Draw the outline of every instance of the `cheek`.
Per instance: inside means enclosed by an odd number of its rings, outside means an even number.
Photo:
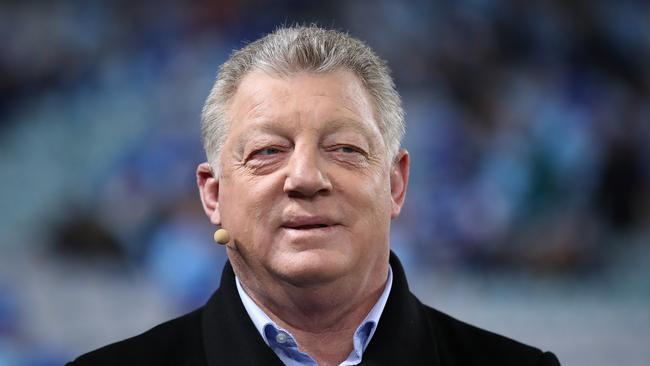
[[[371,225],[377,224],[378,221],[390,221],[391,200],[390,189],[390,181],[386,179],[385,174],[380,174],[374,171],[370,171],[363,174],[356,173],[339,176],[338,185],[343,193],[349,208],[357,212],[358,218],[361,222]]]
[[[246,232],[250,233],[264,228],[268,225],[268,219],[272,217],[273,208],[279,206],[274,202],[279,196],[277,190],[282,188],[278,184],[276,179],[270,179],[270,176],[258,177],[253,176],[240,179],[229,179],[225,182],[221,197],[222,219],[225,225],[237,230],[242,234]]]

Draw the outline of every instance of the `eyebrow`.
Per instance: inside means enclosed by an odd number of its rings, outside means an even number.
[[[337,118],[339,119],[328,120],[325,125],[325,132],[331,132],[337,130],[350,128],[365,135],[369,137],[372,136],[373,132],[371,128],[366,124],[354,119],[346,118]],[[378,128],[375,121],[371,122]]]
[[[279,128],[281,127],[279,123],[271,123],[271,124],[264,122],[260,123],[255,125],[249,128],[241,134],[238,143],[243,145],[247,141],[249,141],[253,135],[260,133],[266,133],[276,135],[278,134],[279,130],[283,129],[286,130],[290,129],[286,127]],[[283,130],[279,132],[284,132]]]
[[[329,120],[325,122],[323,127],[319,128],[326,133],[331,133],[337,131],[337,130],[348,129],[354,130],[364,135],[369,136],[373,135],[373,129],[366,124],[360,122],[357,120],[343,117]],[[241,140],[248,140],[252,135],[260,132],[263,133],[288,135],[293,129],[291,126],[287,126],[278,120],[265,120],[255,124],[244,132],[241,136]]]
[[[282,119],[266,118],[257,121],[244,132],[242,134],[238,140],[236,146],[236,151],[243,152],[247,143],[255,134],[266,134],[279,136],[284,138],[288,138],[293,130],[292,126],[284,124]],[[338,117],[326,121],[320,129],[323,133],[328,135],[343,130],[354,131],[366,137],[370,146],[375,145],[372,142],[373,129],[369,124],[364,123],[357,119],[346,117]],[[372,121],[381,139],[381,134],[375,121]]]

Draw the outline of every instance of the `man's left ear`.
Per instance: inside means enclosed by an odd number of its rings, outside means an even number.
[[[391,167],[390,176],[391,195],[392,199],[391,219],[395,218],[399,215],[404,202],[407,187],[409,179],[410,159],[408,151],[404,149],[400,149]]]

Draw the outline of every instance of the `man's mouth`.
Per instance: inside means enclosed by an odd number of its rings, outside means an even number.
[[[299,217],[293,217],[284,221],[282,224],[283,228],[295,230],[306,230],[321,229],[326,228],[337,225],[335,221],[325,217],[317,217],[301,216]]]
[[[321,228],[325,228],[330,226],[331,225],[319,224],[314,224],[312,225],[308,225],[292,226],[294,227],[288,226],[284,226],[287,228],[288,228],[296,230],[305,230]]]

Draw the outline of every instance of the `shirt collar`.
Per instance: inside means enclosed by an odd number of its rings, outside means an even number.
[[[387,301],[392,287],[393,278],[392,269],[389,264],[388,271],[388,277],[383,292],[375,304],[364,319],[357,328],[354,334],[353,341],[353,350],[346,361],[341,365],[352,365],[361,361],[361,357],[374,334]],[[289,335],[291,342],[285,343],[289,346],[293,345],[297,349],[293,336],[287,331],[279,327],[252,299],[245,291],[241,285],[239,279],[235,276],[235,282],[239,296],[245,308],[255,327],[267,345],[273,345],[272,349],[284,360],[283,356],[278,352],[276,339],[268,339],[269,334],[277,334],[283,332]]]

